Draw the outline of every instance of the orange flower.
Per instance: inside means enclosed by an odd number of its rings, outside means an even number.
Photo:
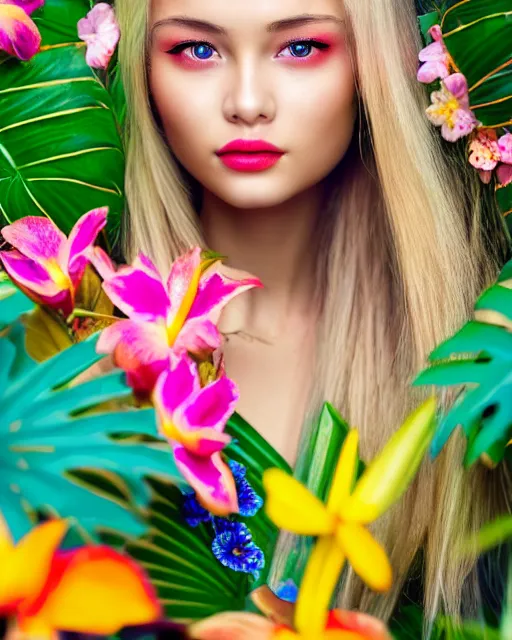
[[[55,638],[59,630],[101,635],[111,635],[126,626],[152,622],[160,617],[161,611],[153,590],[141,569],[129,558],[105,546],[88,546],[68,551],[58,552],[58,548],[67,531],[68,525],[64,520],[53,520],[37,526],[15,545],[0,518],[0,617],[13,618],[20,633],[24,637]]]

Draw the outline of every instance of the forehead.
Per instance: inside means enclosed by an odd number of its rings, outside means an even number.
[[[265,30],[266,26],[274,22],[301,15],[309,15],[314,16],[327,15],[342,19],[344,15],[342,4],[342,0],[150,0],[150,25],[171,16],[184,16],[211,22],[224,27],[226,31],[253,33]]]

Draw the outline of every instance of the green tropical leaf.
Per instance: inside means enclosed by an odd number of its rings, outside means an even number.
[[[0,463],[2,470],[0,480],[0,509],[6,518],[15,538],[19,538],[30,527],[26,510],[47,509],[62,516],[75,518],[84,532],[92,538],[99,529],[115,527],[119,531],[134,535],[144,531],[144,524],[137,514],[150,500],[150,492],[143,479],[152,472],[176,482],[181,482],[168,446],[161,443],[150,444],[135,442],[120,435],[141,434],[157,437],[154,410],[128,410],[110,413],[98,412],[97,407],[106,402],[129,396],[132,390],[124,383],[124,374],[117,372],[73,387],[68,383],[100,358],[95,351],[95,340],[89,340],[69,348],[41,364],[37,364],[26,355],[24,328],[17,322],[0,341]],[[107,493],[90,491],[69,474],[70,469],[91,468],[119,476],[131,504]]]
[[[457,333],[434,350],[429,359],[432,365],[421,373],[415,381],[415,385],[428,385],[445,386],[466,385],[454,405],[441,422],[432,445],[432,455],[437,456],[454,430],[461,425],[468,439],[465,463],[471,465],[486,453],[495,464],[503,458],[506,446],[512,435],[512,333],[506,325],[508,321],[512,321],[512,289],[507,286],[512,270],[512,261],[505,266],[497,284],[482,293],[474,308],[480,312],[493,312],[493,318],[503,318],[503,324],[491,324],[487,322],[470,321]]]
[[[480,554],[490,550],[512,539],[512,515],[507,515],[499,518],[494,521],[487,524],[474,535],[462,543],[462,552],[466,551],[472,554],[478,553]]]
[[[487,127],[504,127],[512,123],[512,61],[510,44],[512,40],[512,0],[465,0],[454,5],[445,12],[441,24],[446,46],[458,69],[464,74],[468,81],[471,107],[480,121]]]
[[[97,74],[85,63],[85,44],[77,38],[77,23],[91,7],[86,0],[46,0],[45,6],[33,17],[42,34],[42,50],[28,62],[22,63],[12,57],[3,62],[0,77],[0,211],[6,223],[28,215],[42,215],[50,217],[67,235],[80,215],[99,206],[109,206],[109,230],[112,238],[116,239],[123,205],[124,155],[111,97]]]

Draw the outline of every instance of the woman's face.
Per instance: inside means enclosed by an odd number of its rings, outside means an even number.
[[[151,0],[150,25],[150,89],[163,124],[168,142],[177,159],[203,187],[228,204],[242,208],[267,207],[281,203],[316,184],[330,172],[344,155],[352,136],[356,111],[353,73],[347,45],[345,17],[340,0]],[[232,140],[235,151],[219,153]],[[260,147],[265,143],[276,146],[282,153]],[[259,146],[243,147],[243,141],[259,141]]]

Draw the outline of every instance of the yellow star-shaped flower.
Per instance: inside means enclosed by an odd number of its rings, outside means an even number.
[[[264,474],[263,480],[267,496],[266,511],[273,522],[280,528],[300,535],[317,536],[318,540],[309,559],[299,593],[295,617],[295,627],[304,637],[315,638],[325,627],[330,601],[344,564],[346,560],[371,589],[381,592],[387,591],[392,585],[392,570],[385,551],[365,526],[378,518],[403,494],[419,467],[435,429],[435,399],[431,398],[410,415],[402,426],[391,438],[354,487],[358,460],[358,432],[352,429],[345,439],[326,505],[293,477],[278,469],[271,469]]]

